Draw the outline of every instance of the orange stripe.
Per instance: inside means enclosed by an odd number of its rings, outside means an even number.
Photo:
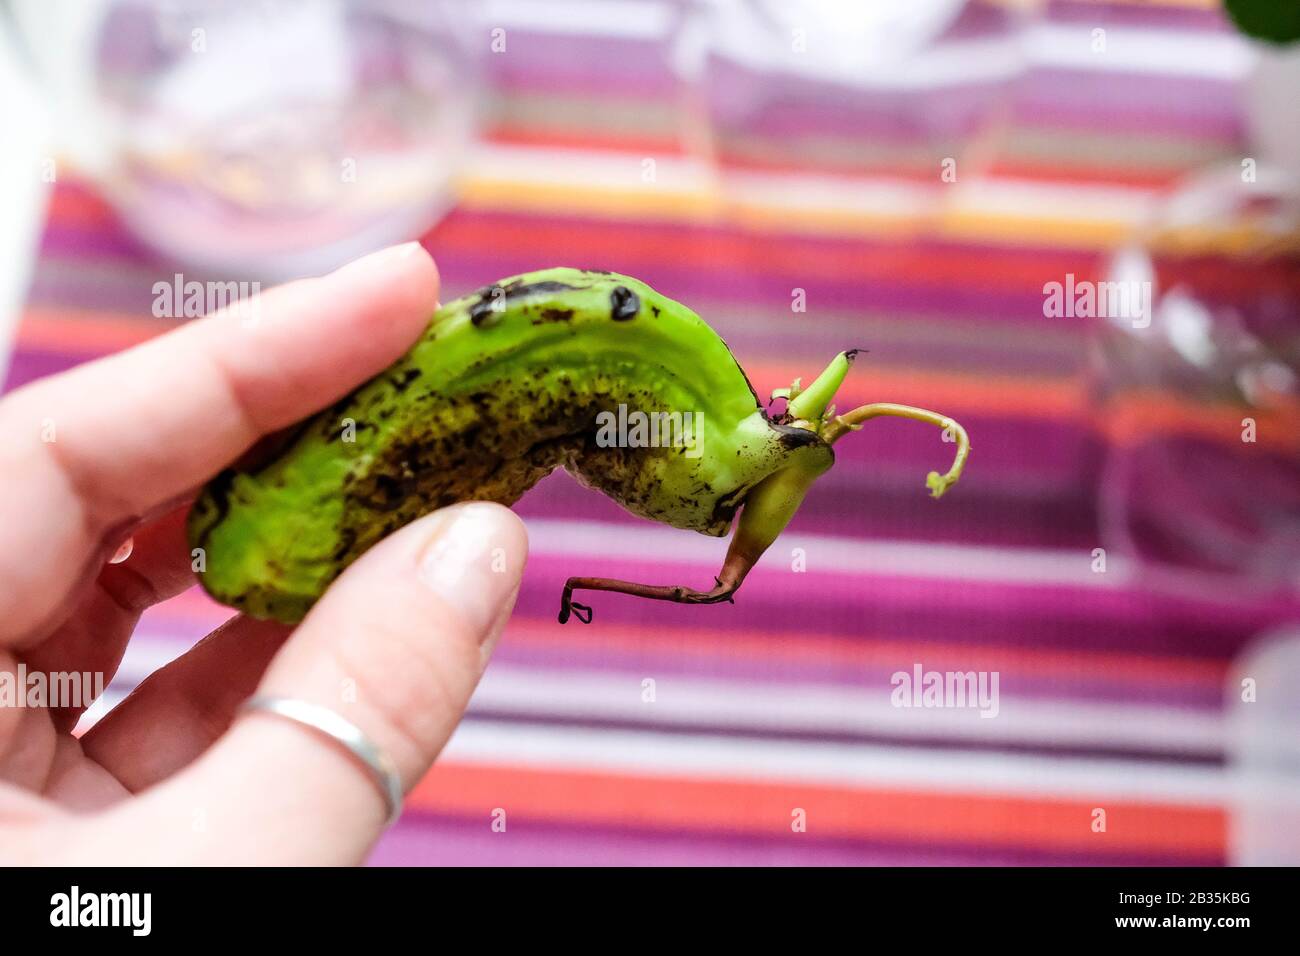
[[[1188,405],[1160,391],[1147,389],[1123,393],[1091,413],[1093,427],[1115,444],[1134,445],[1168,433],[1189,435],[1242,449],[1247,447],[1242,440],[1244,418],[1252,418],[1256,423],[1256,446],[1289,453],[1300,450],[1300,403],[1292,401],[1272,409],[1253,409],[1225,404]]]
[[[97,356],[123,350],[143,342],[183,324],[183,320],[160,318],[143,318],[129,314],[100,312],[92,310],[33,306],[25,310],[15,338],[18,348],[36,351],[73,351]]]
[[[562,130],[557,129],[535,130],[498,126],[487,132],[485,138],[490,142],[507,145],[568,149],[590,152],[623,152],[647,157],[680,156],[686,152],[680,140],[674,136],[636,135],[620,133],[607,133],[602,129]]]
[[[50,200],[48,214],[50,220],[62,223],[74,222],[89,226],[113,227],[117,221],[116,214],[108,203],[94,192],[88,184],[76,180],[68,182],[60,182],[57,188],[53,190]]]
[[[1149,852],[1194,858],[1223,855],[1226,838],[1225,812],[1218,808],[1121,801],[1105,798],[1074,800],[939,793],[913,790],[855,789],[808,783],[751,782],[473,765],[442,761],[417,785],[408,798],[408,806],[435,812],[476,816],[486,821],[495,807],[522,818],[583,825],[660,828],[698,832],[726,832],[775,838],[791,836],[792,810],[804,809],[810,836],[870,840],[921,840],[981,846],[996,845],[1105,854]],[[1106,811],[1106,833],[1091,832],[1092,812],[1098,806]]]
[[[1188,173],[1189,167],[1171,167],[1163,169],[1151,169],[1132,167],[1101,167],[1065,166],[1055,163],[1042,164],[1029,160],[1001,159],[992,163],[986,171],[989,178],[1005,178],[1066,186],[1077,183],[1119,186],[1150,189],[1160,189],[1170,186]]]

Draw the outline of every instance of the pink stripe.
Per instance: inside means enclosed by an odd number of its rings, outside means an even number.
[[[805,834],[776,839],[724,834],[561,826],[508,816],[505,833],[491,832],[490,806],[478,820],[409,813],[380,841],[368,862],[377,866],[494,866],[517,865],[550,866],[679,866],[702,865],[787,866],[1034,865],[1166,865],[1191,863],[1184,857],[1172,859],[1153,854],[1099,854],[1048,852],[995,845],[972,847],[924,843],[876,843],[818,840]],[[1194,861],[1202,865],[1224,865],[1222,857]]]

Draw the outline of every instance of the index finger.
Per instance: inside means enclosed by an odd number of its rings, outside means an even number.
[[[94,560],[109,533],[201,483],[262,437],[328,405],[396,359],[418,336],[436,307],[439,283],[436,266],[416,242],[375,253],[320,279],[300,280],[260,296],[255,321],[249,323],[240,310],[229,310],[187,325],[137,347],[22,388],[0,402],[0,525],[4,525],[6,546],[0,556],[0,645],[24,645],[40,635],[77,585],[87,562]]]

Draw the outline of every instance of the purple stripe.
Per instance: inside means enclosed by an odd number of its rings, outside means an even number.
[[[848,665],[818,662],[816,646],[808,647],[805,659],[794,661],[784,655],[776,659],[735,655],[674,654],[662,649],[615,650],[596,642],[587,647],[512,642],[508,632],[492,659],[539,672],[581,670],[617,681],[620,675],[635,683],[648,673],[757,684],[817,684],[859,689],[865,694],[890,694],[890,676],[899,670],[911,671],[913,660],[900,661],[896,667]],[[1219,682],[1194,681],[1160,682],[1082,678],[1066,674],[1048,677],[1022,673],[1014,665],[1000,669],[1000,689],[1021,699],[1067,703],[1077,699],[1111,703],[1154,705],[1217,712],[1223,708],[1223,693]],[[926,668],[971,670],[970,665],[949,665],[941,655],[926,654]],[[783,650],[799,646],[797,637],[783,641]]]
[[[788,866],[1037,865],[1203,865],[1222,866],[1226,861],[1219,855],[1173,855],[1141,850],[1115,853],[915,841],[820,839],[807,833],[781,837],[626,827],[567,825],[535,820],[517,813],[508,816],[506,833],[492,833],[488,807],[478,819],[410,811],[378,843],[368,863],[379,866],[428,866],[432,865],[633,866],[707,865]]]
[[[86,226],[75,220],[54,218],[40,239],[40,258],[55,257],[74,259],[121,259],[124,265],[133,268],[148,268],[153,263],[159,271],[165,266],[122,225],[116,224],[106,227],[98,223]],[[172,268],[167,272],[168,276],[177,269]]]
[[[1108,3],[1097,0],[1050,0],[1044,17],[1055,23],[1077,23],[1093,27],[1127,26],[1156,27],[1168,29],[1202,31],[1208,33],[1234,33],[1234,27],[1220,8],[1196,9],[1191,7],[1142,5],[1130,2]]]
[[[1049,348],[1036,347],[1035,332],[1026,325],[1024,334],[1012,339],[999,336],[977,341],[965,340],[947,347],[936,344],[934,336],[921,334],[925,330],[952,326],[946,320],[931,321],[928,316],[896,315],[897,325],[917,337],[913,341],[893,334],[887,341],[871,346],[871,368],[918,370],[943,370],[965,373],[975,370],[990,376],[1042,376],[1060,378],[1063,374],[1081,369],[1085,360],[1084,325],[1079,322],[1038,319],[1042,322],[1057,321],[1052,329],[1068,333],[1069,338]],[[862,322],[854,316],[838,318],[811,313],[783,326],[775,322],[752,328],[741,319],[710,318],[710,323],[723,334],[734,355],[746,359],[779,357],[788,362],[805,362],[813,375],[824,366],[831,351],[850,347],[842,343],[872,342],[873,336],[861,329]],[[710,312],[706,303],[697,302],[701,311]]]
[[[935,45],[941,48],[952,41],[962,41],[1009,34],[1017,31],[1024,19],[1021,15],[1005,8],[976,0],[969,0],[963,6],[955,19],[936,41]]]
[[[24,349],[14,352],[0,392],[10,391],[30,382],[68,369],[96,355],[75,356],[67,353],[51,353]]]
[[[120,265],[106,260],[100,260],[105,269],[77,271],[75,267],[56,275],[49,268],[38,270],[34,277],[29,291],[28,306],[50,308],[58,310],[77,309],[88,313],[111,312],[143,319],[153,318],[153,283],[162,281],[172,284],[173,272],[143,272],[133,263]],[[68,319],[61,329],[75,346],[76,320]],[[158,319],[160,332],[170,327],[170,320]],[[186,281],[193,277],[191,273],[185,273]]]
[[[605,36],[597,37],[551,33],[539,34],[510,29],[506,37],[506,52],[484,57],[488,82],[498,92],[549,93],[571,93],[585,100],[607,96],[643,98],[656,104],[671,105],[671,98],[682,84],[670,63],[667,43],[650,39],[635,39]]]
[[[1092,492],[1104,450],[1100,440],[1090,436],[1082,424],[1054,422],[1030,417],[969,414],[961,407],[942,410],[960,420],[978,443],[978,459],[973,458],[969,473],[963,473],[961,491],[974,496],[1030,498],[1038,496],[1053,497],[1055,492]],[[892,487],[921,494],[922,504],[934,504],[925,497],[924,478],[928,470],[949,464],[956,445],[942,442],[938,428],[903,419],[885,418],[869,421],[861,431],[845,437],[835,444],[836,465],[816,487],[833,489],[828,496],[843,503],[851,499],[866,476],[883,472],[888,478],[874,482],[883,488]],[[871,383],[871,369],[868,365],[852,373]],[[1007,474],[1015,474],[1019,493],[1008,487]],[[809,382],[821,368],[809,366],[803,380]],[[879,395],[879,400],[890,400],[888,395]]]
[[[946,142],[965,140],[982,129],[991,113],[1012,88],[1011,80],[957,82],[937,88],[903,89],[843,84],[783,73],[766,72],[713,56],[708,61],[703,82],[712,121],[721,131],[773,137],[785,141],[803,136],[832,137],[840,140],[924,144],[940,139]]]
[[[1245,140],[1238,84],[1209,78],[1076,70],[1061,68],[1036,69],[1019,83],[1011,105],[1011,113],[1017,124],[1093,128],[1101,132],[1128,131],[1150,140],[1164,133],[1218,140],[1226,146]],[[1080,43],[1087,43],[1087,34],[1081,33]],[[1110,150],[1112,157],[1122,155]]]

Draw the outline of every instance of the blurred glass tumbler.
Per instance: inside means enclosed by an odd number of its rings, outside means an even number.
[[[1112,256],[1107,277],[1113,283],[1153,290],[1147,314],[1093,322],[1092,383],[1099,410],[1111,409],[1114,399],[1156,391],[1177,395],[1189,405],[1234,410],[1240,442],[1173,433],[1153,435],[1141,441],[1114,443],[1108,453],[1099,496],[1103,543],[1156,569],[1230,575],[1239,591],[1300,591],[1300,465],[1290,441],[1259,442],[1253,422],[1289,421],[1300,407],[1300,304],[1291,275],[1300,241],[1300,179],[1296,170],[1265,153],[1247,172],[1235,162],[1194,174],[1156,204],[1135,242]],[[1238,269],[1251,269],[1256,282],[1229,293],[1199,279],[1198,262],[1211,272],[1226,236],[1234,241]]]
[[[422,234],[451,207],[454,183],[475,131],[479,88],[476,59],[465,42],[466,7],[455,0],[415,4],[369,0],[240,0],[115,0],[69,5],[43,1],[70,14],[57,20],[20,4],[17,20],[60,110],[57,126],[73,127],[63,148],[100,177],[105,193],[137,236],[169,258],[220,274],[251,275],[276,280],[327,270],[367,251]]]
[[[1233,796],[1229,832],[1229,864],[1241,866],[1300,866],[1300,696],[1293,691],[1300,681],[1300,631],[1291,630],[1272,633],[1252,645],[1232,664],[1226,688],[1226,755]]]
[[[701,15],[679,40],[679,62],[696,77],[708,117],[714,153],[731,171],[795,168],[812,175],[860,178],[852,184],[834,179],[836,206],[879,215],[880,196],[862,189],[862,178],[904,179],[914,187],[928,182],[935,197],[948,194],[942,175],[944,159],[967,155],[984,134],[995,136],[1009,91],[1026,66],[1020,41],[1027,18],[1017,10],[955,0],[847,4],[839,0],[739,0],[699,5]]]

